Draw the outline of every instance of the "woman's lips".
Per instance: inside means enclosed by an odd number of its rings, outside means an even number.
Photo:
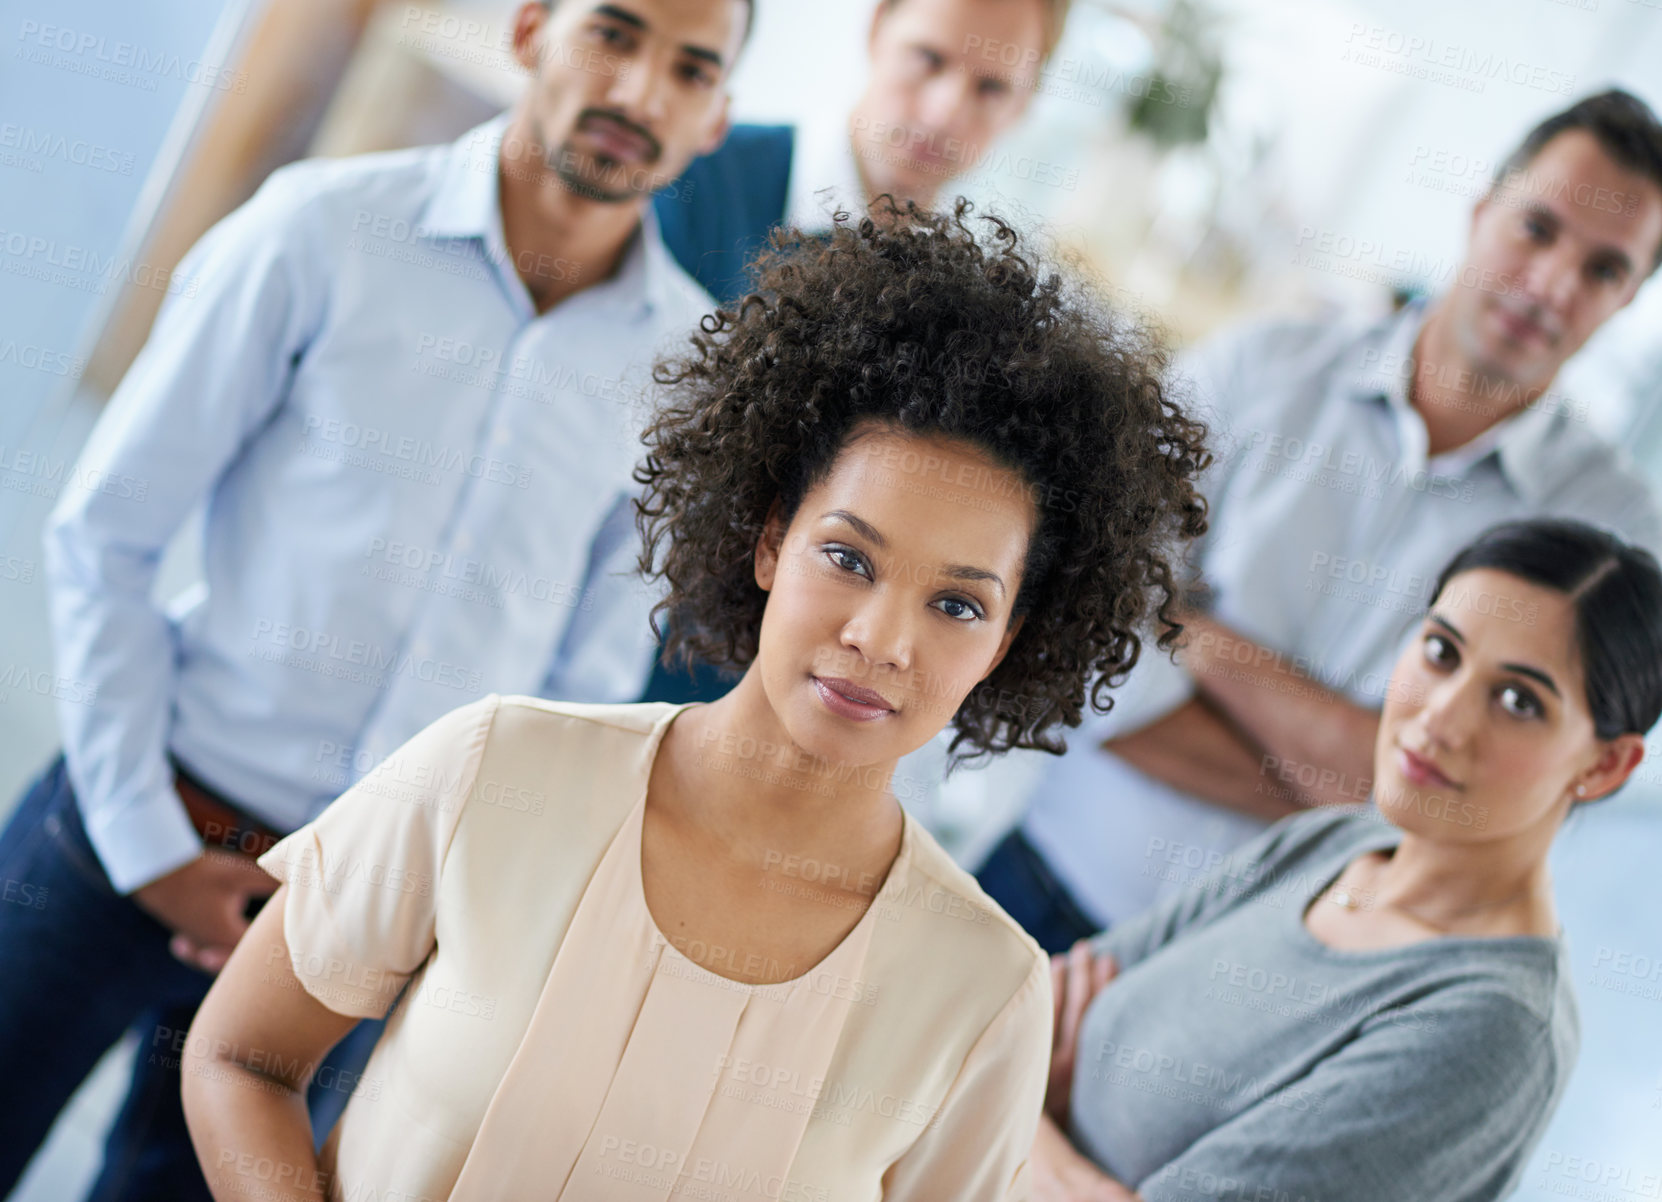
[[[823,704],[835,714],[856,721],[869,721],[884,717],[895,712],[877,692],[839,678],[822,678],[812,675],[811,680]]]
[[[1411,783],[1417,786],[1432,786],[1450,789],[1457,789],[1461,787],[1436,768],[1432,762],[1404,748],[1398,747],[1397,766],[1402,776]]]

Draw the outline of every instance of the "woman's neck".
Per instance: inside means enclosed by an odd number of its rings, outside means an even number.
[[[1399,845],[1377,870],[1370,884],[1373,907],[1389,907],[1441,930],[1480,929],[1519,924],[1533,929],[1545,922],[1555,927],[1547,855],[1557,821],[1491,840],[1458,843],[1431,839],[1406,831]]]
[[[897,823],[901,814],[890,787],[897,760],[858,765],[830,761],[795,744],[767,698],[757,673],[753,669],[721,700],[687,710],[677,719],[680,777],[692,789],[688,800],[715,821],[741,819],[747,828],[773,831],[784,837],[801,837],[881,826],[885,817]]]

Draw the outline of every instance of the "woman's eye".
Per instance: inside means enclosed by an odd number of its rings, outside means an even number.
[[[1456,659],[1453,644],[1441,635],[1431,634],[1426,637],[1423,645],[1425,658],[1428,662],[1440,666],[1450,666]]]
[[[869,578],[869,573],[866,569],[863,559],[856,553],[846,548],[833,547],[826,549],[825,553],[828,558],[841,569]]]
[[[947,597],[936,603],[938,608],[950,617],[960,621],[967,621],[979,619],[982,615],[975,606],[966,600],[961,598]]]
[[[1500,701],[1503,708],[1515,717],[1534,717],[1543,714],[1543,708],[1535,695],[1528,690],[1516,685],[1508,685],[1503,687],[1500,693]]]

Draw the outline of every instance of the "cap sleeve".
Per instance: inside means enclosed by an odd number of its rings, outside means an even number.
[[[413,737],[311,821],[290,834],[257,859],[263,869],[287,885],[283,911],[284,931],[295,976],[304,988],[332,1011],[357,1017],[382,1018],[400,990],[435,946],[435,906],[441,866],[475,778],[500,700],[494,695],[446,714]]]
[[[1030,1158],[1048,1079],[1053,1010],[1048,959],[1038,954],[1027,978],[978,1038],[929,1127],[884,1175],[884,1202],[949,1198],[957,1202],[1014,1202],[1030,1197]]]

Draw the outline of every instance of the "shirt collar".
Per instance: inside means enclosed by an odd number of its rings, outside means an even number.
[[[1408,384],[1413,368],[1412,358],[1414,346],[1426,318],[1426,305],[1416,300],[1374,326],[1357,342],[1356,361],[1352,364],[1348,391],[1359,399],[1384,401],[1394,413],[1413,413],[1408,397]]]
[[[495,249],[502,245],[501,218],[498,185],[498,159],[502,138],[512,115],[507,111],[467,132],[452,144],[440,170],[436,186],[420,217],[420,233],[433,237],[482,238]]]
[[[420,233],[427,237],[481,238],[491,257],[506,270],[511,270],[502,225],[499,189],[499,159],[502,140],[513,115],[509,110],[463,134],[451,147],[440,173],[437,185],[420,218]],[[643,316],[662,311],[673,302],[672,282],[679,269],[664,243],[652,204],[645,204],[638,227],[626,245],[615,274],[602,285],[608,295],[622,300],[635,299],[644,304]]]
[[[1414,348],[1431,305],[1424,299],[1412,302],[1374,327],[1358,344],[1357,358],[1347,391],[1359,400],[1384,401],[1415,460],[1426,460],[1427,467],[1446,477],[1463,476],[1492,454],[1509,485],[1524,499],[1537,502],[1546,477],[1539,469],[1540,458],[1554,436],[1558,423],[1551,406],[1533,405],[1502,420],[1464,444],[1428,460],[1425,454],[1427,438],[1423,419],[1410,403],[1407,390],[1414,371]]]

